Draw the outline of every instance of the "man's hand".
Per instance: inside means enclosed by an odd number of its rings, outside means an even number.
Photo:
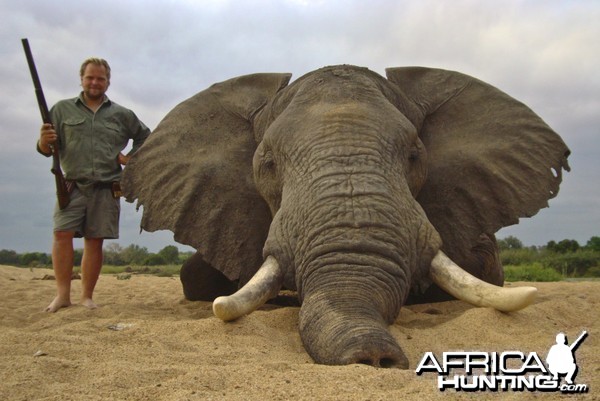
[[[58,136],[52,125],[53,124],[43,124],[40,131],[40,138],[38,142],[40,150],[44,153],[49,154],[53,152],[50,146],[56,142],[58,138]]]
[[[119,164],[124,165],[126,165],[130,158],[130,156],[122,155],[124,154],[120,153],[119,154],[117,159]]]

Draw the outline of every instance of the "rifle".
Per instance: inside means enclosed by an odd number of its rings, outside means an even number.
[[[587,331],[583,331],[579,337],[573,342],[572,343],[569,347],[572,350],[570,351],[574,351],[587,336],[588,335]]]
[[[57,146],[50,145],[52,153],[53,161],[51,171],[54,175],[55,179],[59,208],[62,209],[66,208],[70,201],[70,194],[74,184],[66,181],[60,165],[59,151]],[[34,86],[36,96],[42,119],[44,123],[52,124],[49,111],[46,102],[36,68],[31,50],[29,44],[28,39],[24,38],[22,42]]]

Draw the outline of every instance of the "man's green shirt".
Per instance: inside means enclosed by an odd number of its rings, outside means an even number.
[[[127,145],[130,139],[134,144],[128,155],[135,153],[143,143],[150,133],[149,129],[138,119],[134,112],[111,101],[106,96],[103,103],[95,113],[86,106],[81,95],[75,98],[59,101],[50,111],[52,121],[59,138],[59,152],[62,168],[66,179],[76,181],[83,186],[91,184],[112,182],[120,179],[122,168],[117,159],[119,154]]]

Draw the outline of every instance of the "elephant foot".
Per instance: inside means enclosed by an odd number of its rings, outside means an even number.
[[[217,297],[234,293],[237,289],[237,283],[231,281],[223,274],[204,261],[200,253],[196,253],[185,262],[182,267],[180,273],[180,277],[182,284],[185,298],[192,301],[207,301],[211,302]]]

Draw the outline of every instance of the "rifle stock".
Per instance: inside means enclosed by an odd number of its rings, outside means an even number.
[[[55,177],[58,204],[60,209],[66,208],[70,201],[70,195],[74,183],[68,182],[65,178],[60,165],[60,160],[58,148],[57,146],[51,145],[53,161],[51,171]],[[33,83],[38,104],[43,122],[48,124],[52,124],[49,112],[41,85],[31,50],[29,44],[28,39],[24,38],[22,42]]]

